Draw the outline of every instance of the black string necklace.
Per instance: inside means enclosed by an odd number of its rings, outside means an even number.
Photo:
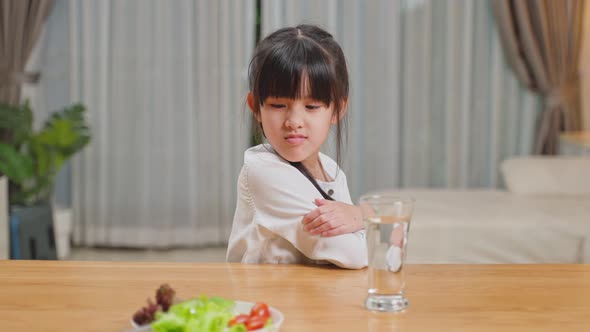
[[[289,162],[292,166],[299,170],[305,177],[311,181],[311,182],[316,188],[324,198],[324,199],[334,201],[334,199],[323,190],[301,162]]]

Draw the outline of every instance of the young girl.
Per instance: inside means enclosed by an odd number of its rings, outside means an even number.
[[[281,29],[271,34],[259,43],[249,67],[249,89],[247,103],[259,124],[268,143],[249,148],[244,154],[244,164],[238,180],[238,199],[227,254],[228,262],[259,263],[331,263],[344,268],[358,269],[367,266],[367,253],[360,209],[352,204],[344,173],[332,159],[320,152],[320,148],[327,138],[331,127],[336,125],[337,157],[339,161],[342,132],[342,124],[348,101],[348,74],[342,50],[330,34],[316,26],[300,25],[295,27]]]

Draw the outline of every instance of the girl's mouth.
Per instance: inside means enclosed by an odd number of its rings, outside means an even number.
[[[302,144],[307,138],[306,136],[302,135],[289,135],[285,138],[289,144],[296,145]]]

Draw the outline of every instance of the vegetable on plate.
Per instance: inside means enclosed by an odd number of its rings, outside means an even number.
[[[234,312],[236,302],[219,297],[208,298],[204,295],[197,299],[193,299],[178,303],[175,297],[175,292],[169,285],[163,284],[156,292],[156,304],[148,299],[148,304],[133,315],[133,321],[138,325],[150,324],[153,332],[242,332],[258,330],[272,325],[271,313],[268,305],[261,302],[255,303],[251,308],[249,313],[240,313]]]

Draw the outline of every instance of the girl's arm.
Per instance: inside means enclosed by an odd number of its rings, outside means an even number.
[[[320,235],[326,237],[335,236],[355,232],[364,229],[362,217],[361,208],[357,206],[336,201],[331,201],[317,198],[314,202],[318,207],[309,213],[305,215],[302,221],[305,230],[314,235]]]
[[[317,194],[315,187],[298,171],[290,165],[279,162],[258,162],[247,164],[247,185],[249,193],[255,208],[255,223],[291,243],[297,250],[310,259],[330,262],[340,267],[355,269],[366,267],[367,263],[367,250],[363,232],[346,234],[336,237],[323,237],[306,232],[301,221],[305,215],[316,208],[313,199]]]

